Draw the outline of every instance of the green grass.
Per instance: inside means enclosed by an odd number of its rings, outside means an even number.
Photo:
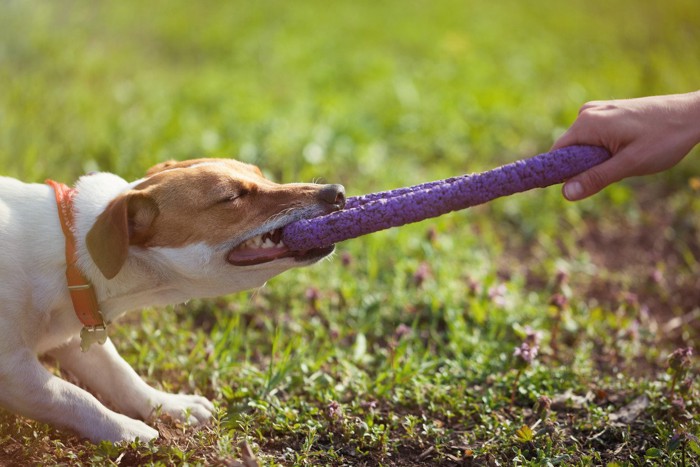
[[[203,393],[218,403],[218,418],[209,428],[197,429],[159,420],[160,440],[149,445],[93,445],[63,432],[0,411],[0,464],[223,464],[242,459],[246,442],[262,465],[579,465],[700,464],[695,436],[700,436],[697,387],[683,395],[685,408],[671,402],[666,357],[678,346],[699,346],[700,202],[691,178],[700,175],[697,151],[671,173],[620,183],[584,203],[566,203],[555,188],[519,195],[460,213],[342,243],[334,260],[284,274],[260,290],[127,316],[110,331],[119,350],[147,381],[166,390]],[[108,170],[133,179],[161,160],[208,156],[237,158],[260,165],[269,176],[280,182],[323,180],[343,183],[351,196],[489,168],[547,150],[585,101],[696,90],[700,81],[700,11],[695,0],[674,0],[663,3],[592,0],[515,2],[437,1],[271,2],[48,2],[14,1],[0,3],[0,164],[3,174],[38,182],[49,177],[69,183],[88,170]],[[543,334],[539,357],[521,370],[512,354],[525,338],[527,325]],[[646,408],[626,423],[613,420],[623,407],[646,394]],[[537,412],[536,401],[545,396],[554,401],[550,409]],[[561,310],[550,303],[557,293],[567,299]]]

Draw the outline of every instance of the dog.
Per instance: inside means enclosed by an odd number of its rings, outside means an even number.
[[[296,220],[318,216],[342,209],[345,202],[344,187],[333,184],[277,184],[265,178],[258,167],[229,159],[198,159],[184,162],[167,161],[150,169],[144,178],[130,183],[115,175],[103,172],[80,177],[73,190],[59,184],[27,184],[9,177],[0,177],[0,405],[11,412],[72,431],[92,441],[148,441],[157,437],[159,432],[145,423],[158,412],[192,424],[205,424],[212,416],[214,405],[202,396],[165,393],[147,385],[120,356],[104,330],[123,313],[145,307],[180,303],[192,298],[213,297],[262,286],[268,279],[289,269],[314,263],[332,253],[335,246],[294,252],[281,243],[281,228]],[[60,366],[113,408],[107,408],[91,393],[54,375],[37,359],[44,354],[56,360]],[[83,309],[90,300],[97,309]]]

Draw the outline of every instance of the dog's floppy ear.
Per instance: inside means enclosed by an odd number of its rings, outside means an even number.
[[[99,216],[86,237],[86,245],[92,259],[106,278],[111,279],[116,276],[125,263],[130,245],[144,245],[151,236],[150,229],[159,212],[156,202],[147,194],[136,192],[124,194],[113,200]]]

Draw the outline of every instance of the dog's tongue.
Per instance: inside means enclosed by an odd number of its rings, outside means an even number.
[[[273,247],[275,248],[233,250],[229,253],[228,260],[232,265],[245,266],[264,263],[288,256],[293,256],[294,252],[285,247]]]

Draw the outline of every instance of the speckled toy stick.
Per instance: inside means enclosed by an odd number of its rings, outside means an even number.
[[[305,250],[322,247],[370,233],[422,220],[487,202],[500,197],[560,183],[607,160],[610,156],[606,149],[593,146],[571,146],[516,162],[485,172],[461,176],[347,199],[345,210],[316,218],[298,221],[283,228],[282,240],[292,250]]]

